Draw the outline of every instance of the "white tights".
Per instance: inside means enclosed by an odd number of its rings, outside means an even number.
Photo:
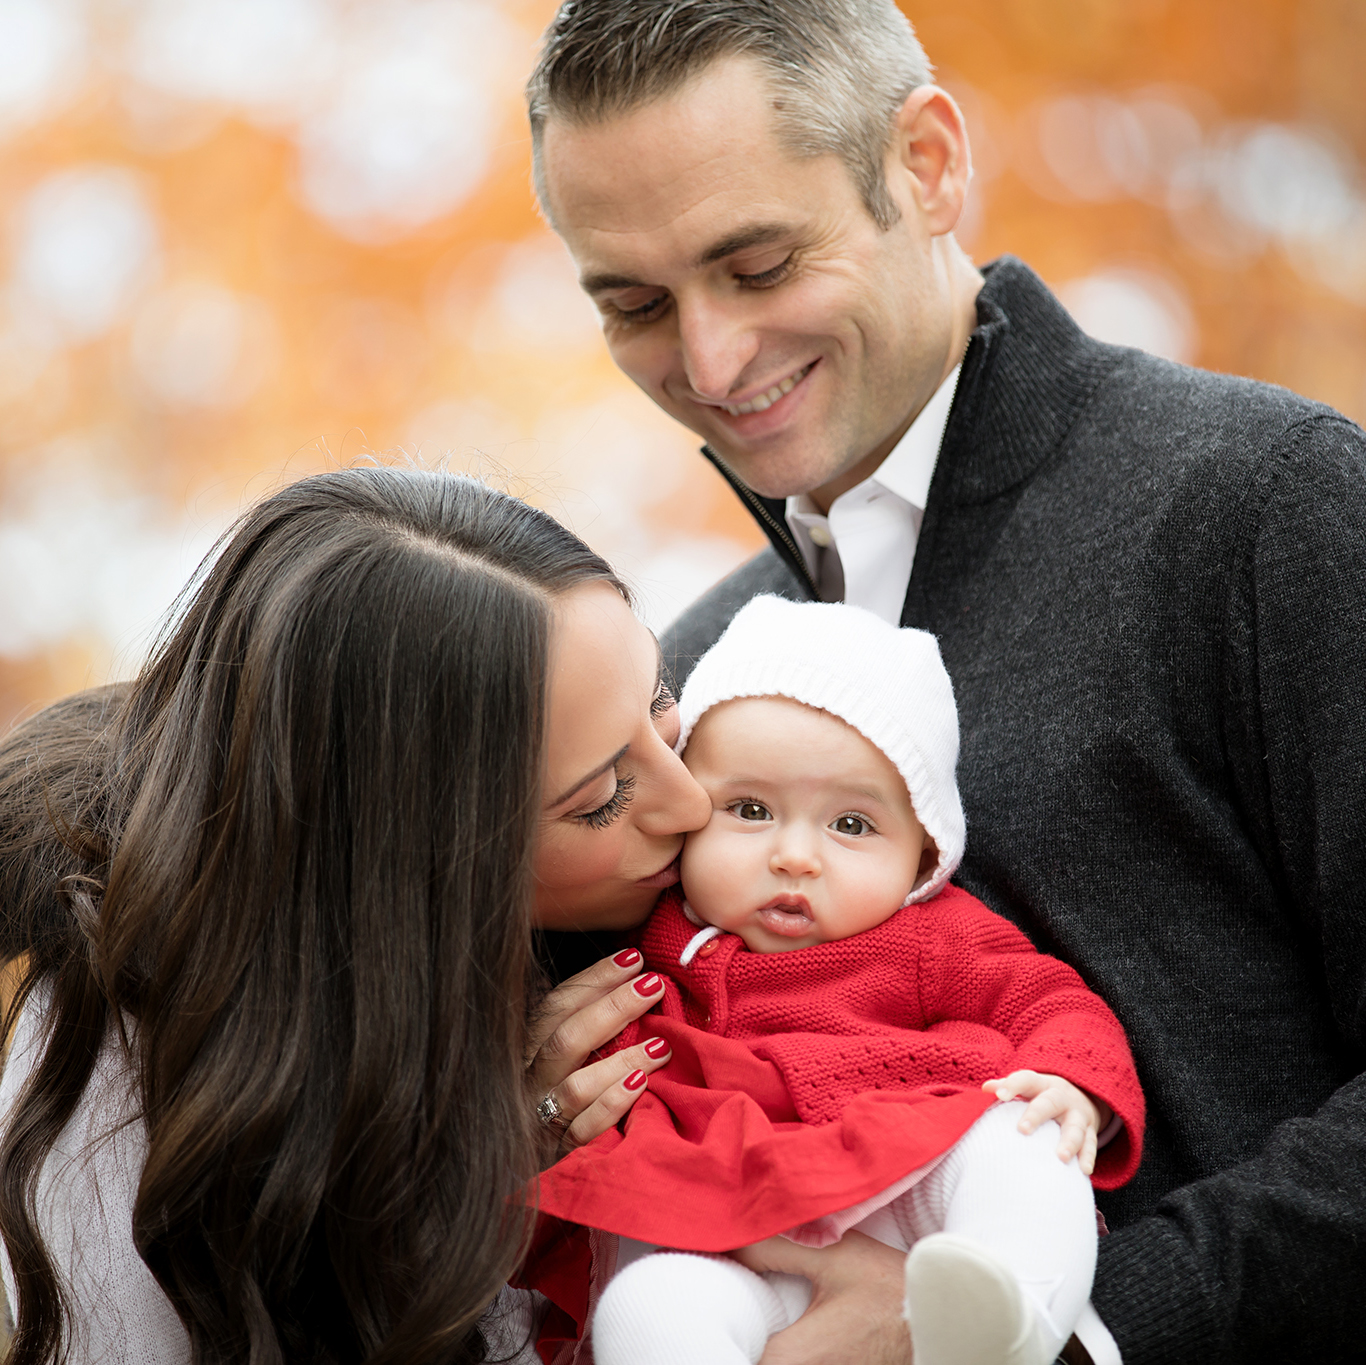
[[[1013,1271],[1047,1339],[1061,1349],[1087,1305],[1096,1259],[1096,1225],[1091,1186],[1074,1159],[1065,1165],[1058,1159],[1059,1127],[1050,1121],[1027,1137],[1016,1129],[1026,1105],[1015,1100],[989,1109],[925,1178],[857,1225],[858,1230],[902,1251],[930,1232],[952,1232],[980,1243]],[[802,1277],[769,1273],[761,1276],[724,1257],[656,1250],[623,1241],[622,1267],[603,1293],[592,1323],[594,1356],[599,1365],[756,1365],[770,1336],[795,1322],[811,1301],[811,1285]]]

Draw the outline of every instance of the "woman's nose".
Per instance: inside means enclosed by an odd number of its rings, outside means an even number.
[[[711,819],[712,807],[710,798],[672,749],[661,740],[654,754],[655,762],[645,791],[639,792],[636,807],[636,824],[643,832],[653,835],[675,835],[701,829]]]

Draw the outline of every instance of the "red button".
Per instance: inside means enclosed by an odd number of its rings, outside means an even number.
[[[710,956],[716,950],[719,945],[719,940],[715,938],[709,940],[700,947],[695,956],[699,958]]]

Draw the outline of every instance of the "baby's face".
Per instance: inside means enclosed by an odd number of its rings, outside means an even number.
[[[936,856],[897,769],[879,749],[843,721],[830,714],[787,699],[766,697],[735,699],[707,711],[690,736],[683,761],[713,801],[708,825],[687,837],[681,863],[683,889],[692,908],[705,922],[739,935],[753,952],[785,951],[848,937],[883,922],[900,907],[922,871],[933,867]]]

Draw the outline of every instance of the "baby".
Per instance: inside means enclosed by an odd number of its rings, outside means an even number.
[[[639,937],[647,963],[670,983],[660,1010],[645,1025],[670,1039],[675,1055],[623,1126],[561,1161],[541,1182],[543,1210],[621,1236],[620,1250],[591,1322],[596,1365],[684,1365],[758,1360],[768,1336],[795,1321],[810,1301],[805,1279],[753,1273],[717,1253],[780,1232],[805,1245],[828,1245],[852,1227],[907,1252],[905,1310],[917,1365],[1047,1365],[1086,1312],[1096,1253],[1096,1220],[1089,1179],[1109,1189],[1129,1178],[1138,1163],[1144,1105],[1120,1024],[1066,965],[1035,952],[1021,933],[949,881],[963,853],[965,826],[954,777],[959,735],[951,687],[931,635],[892,627],[858,608],[758,598],[743,609],[691,676],[680,700],[684,762],[713,800],[711,823],[688,838],[681,860],[683,896],[666,896]]]

